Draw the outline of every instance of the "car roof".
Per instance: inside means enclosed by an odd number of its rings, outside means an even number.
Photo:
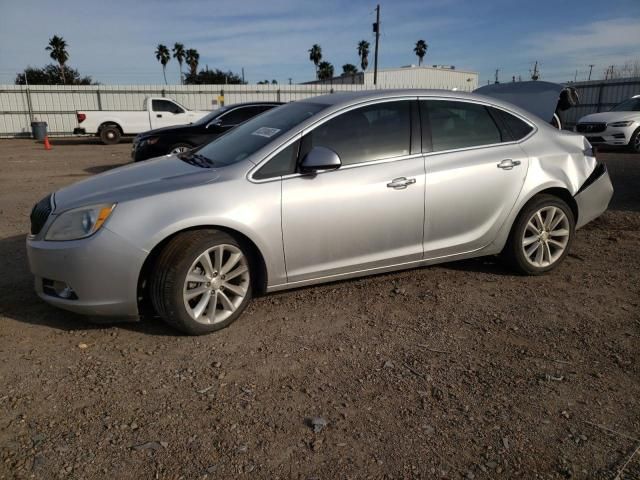
[[[256,101],[252,102],[247,102],[237,103],[225,105],[225,107],[237,107],[244,106],[265,105],[272,105],[276,106],[284,104],[282,103],[284,102],[268,101]]]
[[[547,122],[533,114],[511,103],[496,98],[474,93],[452,90],[424,89],[392,89],[384,90],[365,90],[350,92],[338,92],[305,99],[300,101],[304,102],[324,104],[328,107],[325,112],[333,111],[356,104],[373,100],[389,98],[413,96],[420,97],[432,97],[472,101],[478,101],[487,104],[498,106],[516,113],[536,123],[542,123],[546,124]]]

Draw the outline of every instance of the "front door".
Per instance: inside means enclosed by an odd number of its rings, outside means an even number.
[[[294,282],[415,261],[422,259],[425,177],[424,160],[419,151],[419,141],[412,141],[412,110],[417,102],[408,99],[371,104],[342,113],[317,127],[303,137],[300,158],[313,147],[322,146],[334,150],[341,158],[342,166],[336,170],[309,176],[294,176],[282,179],[282,224],[285,258],[288,281]]]

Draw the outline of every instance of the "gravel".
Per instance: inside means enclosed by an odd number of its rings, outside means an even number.
[[[29,140],[1,140],[0,179],[0,478],[232,478],[243,476],[270,478],[613,478],[636,450],[640,436],[640,189],[640,157],[622,153],[601,153],[611,172],[616,192],[610,211],[578,233],[571,254],[554,273],[540,277],[515,276],[491,257],[277,293],[256,299],[232,327],[207,337],[183,337],[158,322],[90,324],[85,318],[50,307],[35,297],[23,245],[31,206],[51,190],[128,162],[129,144],[106,146],[71,140],[54,140],[52,152]],[[624,470],[632,476],[640,472],[640,460],[634,456]],[[303,419],[314,417],[327,421],[319,431]]]

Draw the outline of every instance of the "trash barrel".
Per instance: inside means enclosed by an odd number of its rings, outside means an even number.
[[[44,140],[47,134],[47,122],[31,122],[32,134],[35,139],[40,141]]]

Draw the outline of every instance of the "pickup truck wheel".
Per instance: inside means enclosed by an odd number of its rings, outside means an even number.
[[[198,230],[182,233],[170,240],[157,259],[153,273],[150,279],[150,291],[152,303],[157,313],[170,325],[186,334],[201,335],[225,328],[238,318],[249,302],[252,295],[251,275],[252,271],[249,250],[244,244],[228,234],[217,230]]]
[[[183,153],[190,150],[195,147],[191,145],[184,143],[181,143],[174,145],[169,149],[168,154],[178,154]]]
[[[111,145],[119,143],[121,137],[121,133],[119,128],[115,125],[106,125],[100,129],[100,137],[102,142],[107,145]]]

